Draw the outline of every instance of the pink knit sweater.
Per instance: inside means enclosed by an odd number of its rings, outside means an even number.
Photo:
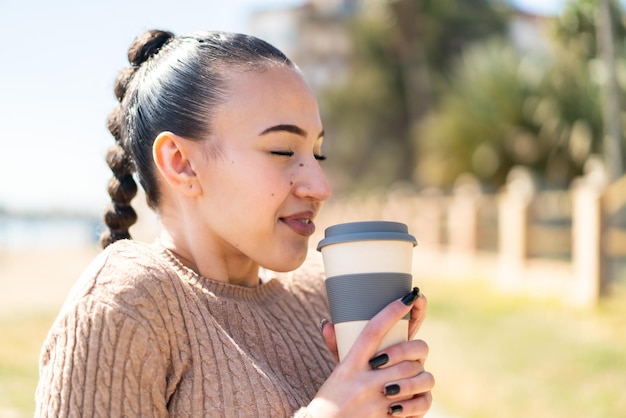
[[[328,316],[321,264],[308,262],[295,273],[281,274],[257,288],[246,288],[206,279],[180,264],[168,251],[159,246],[130,241],[120,241],[110,246],[98,256],[76,284],[51,329],[43,347],[40,362],[40,380],[36,395],[36,416],[119,417],[268,417],[307,416],[306,406],[332,370],[334,361],[324,342],[318,327],[319,319]]]

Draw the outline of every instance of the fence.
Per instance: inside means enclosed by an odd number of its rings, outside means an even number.
[[[596,169],[575,181],[569,190],[538,192],[529,174],[521,169],[515,169],[510,174],[507,184],[499,194],[484,195],[474,181],[461,180],[451,195],[437,190],[427,190],[417,193],[407,188],[396,188],[383,195],[378,194],[356,197],[335,198],[326,204],[318,224],[328,225],[341,222],[379,219],[394,220],[406,223],[419,242],[414,259],[415,274],[460,279],[471,277],[488,279],[504,291],[525,293],[543,297],[555,298],[579,306],[593,306],[608,291],[609,285],[621,275],[618,268],[626,259],[626,234],[623,222],[623,213],[626,200],[626,177],[607,187]],[[319,230],[313,242],[317,242],[323,232]]]

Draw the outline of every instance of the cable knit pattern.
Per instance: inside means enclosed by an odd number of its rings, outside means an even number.
[[[40,380],[36,395],[36,417],[167,417],[285,417],[310,418],[305,407],[331,372],[334,361],[324,342],[318,327],[319,319],[329,317],[323,281],[323,270],[318,260],[308,260],[298,271],[288,274],[275,274],[274,278],[256,288],[245,288],[203,278],[184,266],[163,247],[123,239],[111,245],[98,256],[75,285],[50,331],[43,347],[40,360]]]

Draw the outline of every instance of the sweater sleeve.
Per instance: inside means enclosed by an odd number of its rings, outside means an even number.
[[[166,382],[164,357],[160,352],[157,336],[141,317],[135,317],[109,304],[85,298],[63,313],[52,328],[43,347],[40,362],[40,380],[37,388],[35,417],[66,417],[70,416],[91,417],[117,417],[121,416],[136,417],[167,417]]]

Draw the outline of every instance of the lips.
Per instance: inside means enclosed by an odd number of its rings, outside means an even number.
[[[315,231],[315,225],[312,220],[314,216],[313,212],[303,212],[301,213],[295,214],[285,217],[278,218],[279,220],[290,228],[295,232],[300,235],[307,237],[311,236]]]

